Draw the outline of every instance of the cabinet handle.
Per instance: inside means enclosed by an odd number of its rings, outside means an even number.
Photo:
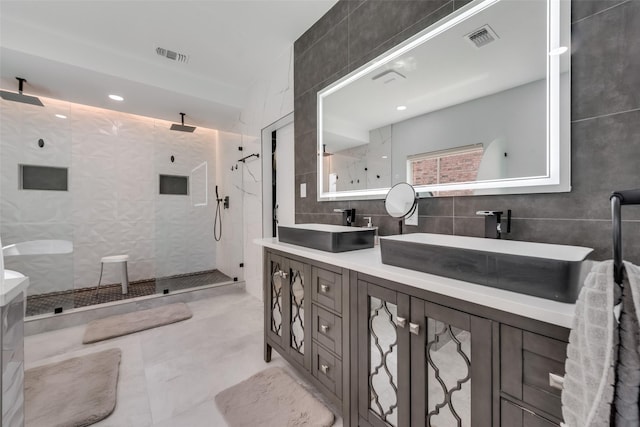
[[[409,329],[411,334],[417,335],[419,334],[420,328],[419,324],[417,324],[410,322],[409,325]]]
[[[320,365],[320,370],[325,374],[327,374],[329,370],[329,366],[325,364],[321,364],[323,365]]]
[[[325,333],[326,334],[330,328],[329,325],[321,324],[320,323],[320,328],[321,332]]]
[[[549,383],[550,387],[560,390],[564,389],[563,388],[564,380],[564,376],[557,375],[552,373],[549,373]]]
[[[401,317],[397,317],[397,326],[401,328],[405,328],[407,320],[406,319],[406,318]]]
[[[330,289],[329,285],[323,284],[321,284],[320,287],[320,291],[323,293],[328,293],[329,289]]]

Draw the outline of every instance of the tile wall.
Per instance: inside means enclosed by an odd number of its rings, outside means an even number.
[[[608,196],[614,190],[640,188],[640,72],[640,2],[616,0],[573,0],[572,5],[572,189],[571,193],[522,195],[449,197],[420,201],[418,227],[405,227],[411,231],[476,236],[484,234],[483,218],[474,215],[477,210],[512,210],[514,215],[510,239],[594,247],[596,259],[611,259],[611,228]],[[318,91],[465,4],[468,0],[381,1],[374,0],[355,1],[341,0],[294,43],[296,186],[307,182],[307,198],[301,198],[296,189],[296,222],[340,223],[341,216],[332,212],[334,208],[357,208],[358,225],[364,225],[363,216],[372,216],[374,225],[380,226],[381,234],[397,233],[397,224],[386,215],[382,201],[322,202],[316,201],[316,95]],[[623,237],[625,258],[640,265],[640,205],[624,209]]]
[[[61,239],[74,241],[74,253],[66,255],[47,255],[6,258],[6,268],[17,270],[30,277],[29,295],[97,285],[101,257],[116,254],[129,254],[129,280],[137,280],[218,268],[232,277],[241,275],[239,264],[242,260],[242,198],[235,182],[241,182],[240,176],[225,168],[218,170],[218,165],[226,162],[225,156],[237,156],[238,135],[200,128],[193,134],[171,131],[169,122],[50,99],[42,98],[45,108],[5,101],[0,104],[2,116],[0,128],[0,173],[2,180],[0,199],[0,229],[4,245],[27,240],[46,239]],[[69,192],[19,190],[18,163],[69,167]],[[187,175],[191,180],[191,196],[158,195],[158,174]],[[221,186],[220,195],[230,195],[232,209],[223,213],[223,240],[216,244],[213,234],[216,183]],[[120,271],[117,265],[106,265],[102,283],[120,283]],[[207,179],[197,167],[207,162]],[[53,114],[64,114],[68,119],[57,119]],[[37,140],[44,139],[45,147],[38,147]],[[207,205],[197,206],[207,195]]]

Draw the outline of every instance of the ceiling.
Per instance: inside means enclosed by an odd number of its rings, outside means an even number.
[[[179,122],[179,112],[186,112],[186,124],[232,131],[247,100],[249,89],[280,56],[286,55],[294,41],[335,4],[337,0],[259,0],[159,1],[155,0],[117,1],[1,0],[0,5],[0,88],[11,91],[17,91],[16,76],[27,78],[24,94],[46,97]],[[187,55],[188,62],[173,61],[155,53],[158,47]],[[119,94],[126,99],[119,103],[108,99],[107,94]]]

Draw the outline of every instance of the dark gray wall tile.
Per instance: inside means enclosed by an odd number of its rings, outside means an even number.
[[[419,216],[453,216],[454,212],[453,207],[453,202],[454,198],[450,197],[443,197],[439,198],[423,198],[419,199],[418,204],[418,208]]]
[[[628,0],[572,0],[572,12],[571,21],[575,22],[580,20],[586,18],[627,1]]]
[[[453,231],[455,235],[469,236],[474,237],[484,237],[484,217],[459,217],[455,216],[454,219],[454,226]]]
[[[349,2],[338,2],[319,20],[294,42],[294,55],[299,56],[303,54],[330,31],[335,26],[347,17],[349,10]]]
[[[295,122],[294,131],[296,137],[299,135],[305,134],[311,132],[315,132],[317,128],[317,100],[316,91],[310,90],[298,96],[294,99]]]
[[[400,42],[405,40],[453,11],[453,3],[449,0],[423,0],[413,1],[398,0],[394,1],[368,1],[358,8],[356,12],[349,15],[349,57],[351,71],[375,58]]]
[[[453,234],[453,225],[454,217],[428,217],[420,216],[418,221],[417,232],[426,233],[449,234],[449,235]]]
[[[572,179],[573,190],[570,198],[588,214],[574,217],[579,218],[584,217],[602,219],[610,218],[608,199],[612,191],[636,188],[640,187],[640,110],[574,123],[572,127],[573,142],[572,159]],[[630,219],[640,219],[636,210],[630,208],[625,210]]]
[[[348,21],[345,19],[330,29],[325,36],[320,39],[314,44],[312,49],[308,49],[305,53],[295,57],[294,62],[294,91],[296,96],[305,92],[324,80],[348,66],[348,54],[347,50],[348,32]]]
[[[575,120],[640,108],[640,47],[640,1],[631,1],[572,25],[572,119]]]
[[[454,11],[455,10],[457,10],[471,2],[473,0],[453,0]]]
[[[327,224],[340,225],[342,224],[340,216],[332,214],[314,213],[296,213],[296,223],[316,223]]]
[[[384,200],[363,200],[359,201],[349,201],[349,208],[355,208],[357,216],[364,216],[379,215],[388,216],[385,206]]]
[[[317,135],[314,130],[295,137],[295,173],[297,174],[316,173],[317,169]],[[297,119],[293,120],[297,123]]]

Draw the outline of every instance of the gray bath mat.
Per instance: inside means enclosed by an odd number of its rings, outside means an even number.
[[[191,318],[193,314],[185,303],[177,303],[151,309],[113,316],[102,319],[92,321],[88,325],[83,338],[83,343],[87,344],[120,336],[173,323]]]
[[[25,427],[75,427],[88,426],[109,416],[114,410],[116,403],[116,393],[121,352],[118,348],[103,351],[30,369],[25,371]]]
[[[281,368],[276,367],[267,369],[256,374],[246,380],[227,389],[216,395],[215,400],[230,427],[282,427],[287,426],[312,427],[328,427],[334,424],[334,416],[331,411],[294,380]]]

